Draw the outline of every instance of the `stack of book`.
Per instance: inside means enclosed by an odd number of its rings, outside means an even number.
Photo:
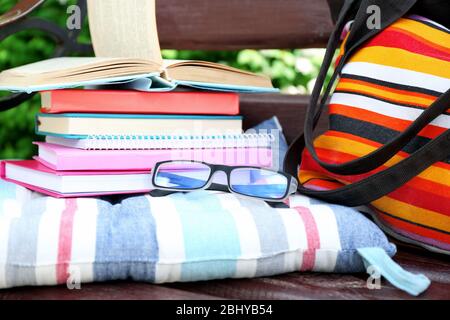
[[[2,163],[2,178],[54,197],[72,197],[130,193],[143,193],[151,190],[150,171],[157,162],[171,160],[193,160],[216,164],[272,167],[271,143],[274,137],[269,134],[242,134],[242,118],[239,114],[239,96],[235,93],[218,93],[201,91],[145,92],[129,90],[73,90],[68,89],[41,92],[42,110],[36,117],[36,134],[47,136],[45,142],[34,142],[38,147],[38,154],[34,160],[16,161],[6,161]]]
[[[106,194],[147,192],[150,188],[150,171],[156,162],[167,160],[194,160],[219,164],[271,167],[272,157],[269,146],[270,136],[242,135],[242,120],[239,114],[238,94],[225,92],[277,92],[268,77],[233,68],[225,65],[205,61],[163,60],[159,44],[154,0],[142,0],[139,7],[132,1],[88,1],[90,31],[95,57],[63,57],[44,60],[0,72],[0,90],[19,92],[42,92],[42,112],[36,116],[36,132],[47,137],[45,142],[37,142],[39,152],[35,160],[1,163],[2,177],[43,193],[58,197],[89,196]]]

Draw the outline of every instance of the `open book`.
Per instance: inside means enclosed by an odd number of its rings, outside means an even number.
[[[155,0],[108,0],[98,1],[88,0],[88,8],[91,37],[96,57],[65,57],[46,60],[7,70],[0,73],[0,90],[23,91],[29,92],[92,85],[98,85],[128,83],[129,87],[142,90],[170,90],[179,85],[210,89],[251,92],[255,91],[265,92],[274,90],[270,78],[215,63],[199,61],[162,60],[156,24],[155,5]]]

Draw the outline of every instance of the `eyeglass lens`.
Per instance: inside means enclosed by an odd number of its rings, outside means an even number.
[[[237,168],[231,171],[229,184],[232,191],[245,195],[269,199],[282,199],[286,194],[288,186],[288,180],[285,176],[275,172],[267,170],[254,168]]]
[[[154,179],[154,183],[156,187],[159,187],[173,189],[183,189],[187,190],[194,189],[198,189],[204,187],[207,183],[211,173],[210,167],[202,163],[188,162],[189,161],[183,162],[169,162],[161,164],[157,169]]]

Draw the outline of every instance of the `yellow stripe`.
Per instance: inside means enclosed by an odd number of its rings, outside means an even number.
[[[371,47],[366,47],[361,49],[351,57],[350,62],[364,62],[378,64],[398,68],[407,69],[413,71],[420,72],[446,78],[450,78],[450,62],[414,53],[409,52],[405,50],[396,48],[391,48],[379,46],[375,46]]]
[[[304,170],[303,169],[299,171],[298,175],[299,181],[303,184],[312,179],[317,179],[328,180],[332,179],[335,180],[334,178],[330,178],[330,177],[314,171]]]
[[[375,207],[383,211],[400,218],[423,225],[439,229],[439,230],[450,231],[450,217],[433,211],[413,206],[408,204],[391,198],[386,196],[371,203],[375,206]]]
[[[436,44],[436,45],[450,49],[450,34],[444,32],[419,22],[413,20],[407,19],[399,19],[396,23],[392,24],[392,27],[404,30],[416,35],[421,38],[425,39]]]
[[[378,148],[356,141],[340,137],[322,135],[317,138],[314,143],[316,147],[330,150],[334,150],[359,157],[367,155]],[[432,166],[419,174],[418,177],[450,187],[450,171],[436,166]],[[403,157],[396,155],[384,164],[386,167],[390,167],[405,159]]]
[[[337,89],[344,90],[354,90],[371,95],[379,96],[387,98],[391,100],[399,101],[409,103],[413,105],[425,105],[427,106],[434,102],[434,99],[430,99],[403,94],[395,93],[389,91],[360,84],[351,83],[345,82],[340,82],[337,87]]]

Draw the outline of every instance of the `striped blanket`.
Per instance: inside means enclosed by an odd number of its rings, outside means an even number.
[[[130,279],[155,283],[266,276],[296,271],[353,272],[364,270],[363,262],[355,249],[367,247],[380,247],[392,256],[396,251],[377,226],[353,209],[323,203],[301,196],[294,196],[289,200],[290,207],[276,209],[259,200],[243,199],[232,194],[204,191],[153,198],[148,195],[125,198],[114,202],[95,198],[59,199],[42,196],[15,185],[0,180],[0,288],[30,285],[54,285],[77,281],[82,283],[123,279]]]

